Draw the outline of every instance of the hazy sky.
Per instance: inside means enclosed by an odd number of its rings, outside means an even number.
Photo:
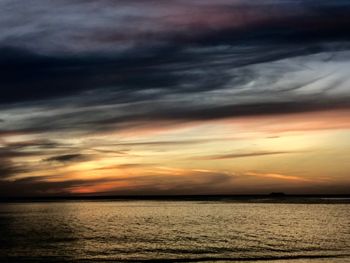
[[[159,0],[0,0],[0,195],[125,194],[249,194],[282,191],[289,193],[350,193],[350,3],[346,0],[171,0],[167,1]]]

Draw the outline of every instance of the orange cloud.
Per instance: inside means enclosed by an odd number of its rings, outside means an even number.
[[[321,111],[305,113],[291,114],[268,116],[258,116],[226,120],[223,122],[232,125],[233,125],[241,130],[258,131],[258,132],[277,133],[305,131],[329,130],[332,129],[350,129],[350,110],[332,110],[330,111]]]
[[[283,174],[275,173],[264,173],[252,172],[248,172],[244,175],[252,176],[268,178],[280,179],[285,180],[295,181],[306,182],[312,182],[313,180],[296,176],[292,176]]]
[[[72,194],[90,194],[95,193],[106,192],[120,188],[126,188],[130,187],[130,184],[127,182],[106,182],[104,183],[98,183],[90,185],[77,186],[69,188],[68,191]]]

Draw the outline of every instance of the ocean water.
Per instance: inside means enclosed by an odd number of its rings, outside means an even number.
[[[0,262],[211,262],[340,262],[350,262],[350,204],[305,204],[252,202],[248,203],[229,202],[179,201],[65,201],[67,202],[0,203]]]

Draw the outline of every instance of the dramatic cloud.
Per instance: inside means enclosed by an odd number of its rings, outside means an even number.
[[[213,171],[181,171],[180,176],[171,175],[166,170],[164,174],[158,174],[151,176],[141,176],[122,178],[105,178],[89,180],[84,180],[46,181],[51,178],[39,177],[29,177],[12,181],[0,181],[0,188],[1,192],[0,196],[4,196],[8,195],[13,196],[19,195],[26,196],[34,194],[38,196],[45,195],[55,195],[87,194],[92,192],[96,192],[100,194],[150,194],[154,193],[163,194],[185,194],[188,190],[194,193],[201,194],[208,192],[214,192],[223,187],[226,192],[235,180],[235,175],[217,173]],[[19,190],[23,188],[23,192]]]
[[[0,176],[1,180],[5,178],[5,179],[12,176],[17,174],[17,173],[21,171],[21,169],[15,165],[10,161],[8,159],[0,158]]]
[[[244,175],[244,168],[230,163],[239,157],[248,166],[262,166],[258,158],[265,155],[266,165],[272,171],[263,171],[264,174],[280,174],[287,165],[297,177],[299,172],[296,168],[303,158],[316,152],[317,145],[324,150],[317,161],[326,164],[332,161],[343,163],[339,154],[328,155],[326,148],[346,155],[345,145],[332,138],[339,138],[340,131],[343,142],[348,139],[350,104],[350,33],[350,5],[348,1],[284,0],[263,0],[255,2],[240,0],[214,0],[130,1],[30,0],[25,2],[17,0],[2,0],[0,5],[0,177],[8,183],[21,185],[26,188],[55,189],[55,194],[84,186],[86,177],[93,182],[88,188],[93,192],[104,192],[108,185],[94,188],[100,179],[125,175],[155,177],[148,173],[149,164],[184,169],[212,169],[215,162],[225,163],[218,174],[239,172]],[[125,192],[167,192],[157,188],[157,181],[150,179],[152,183],[131,188],[123,181]],[[206,192],[193,181],[186,183],[173,181],[171,193],[191,191],[195,186]],[[347,180],[345,175],[346,165],[339,165],[334,173],[334,185]],[[303,168],[313,175],[326,176],[315,162]],[[315,146],[301,131],[313,132],[319,143]],[[67,183],[51,184],[52,176],[57,176]],[[305,151],[296,157],[285,153]],[[284,159],[282,163],[272,163],[273,158]],[[328,129],[328,137],[317,134]],[[325,141],[332,141],[332,146],[325,145]],[[123,163],[138,164],[122,167]],[[263,138],[272,137],[268,143]],[[196,156],[204,156],[200,161]]]
[[[252,157],[263,156],[272,155],[289,154],[294,152],[285,152],[279,151],[281,152],[276,151],[278,152],[259,152],[241,153],[227,154],[219,155],[207,156],[198,158],[198,159],[205,160],[215,160],[226,159],[243,158]]]
[[[58,162],[66,163],[71,162],[83,161],[88,159],[87,156],[86,156],[79,154],[68,154],[66,155],[54,156],[46,159],[45,161]]]

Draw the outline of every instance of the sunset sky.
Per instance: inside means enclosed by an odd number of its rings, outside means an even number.
[[[350,3],[346,0],[168,0],[56,0],[0,0],[0,196],[68,195],[73,194],[121,195],[212,194],[262,194],[279,191],[294,194],[350,194]]]

